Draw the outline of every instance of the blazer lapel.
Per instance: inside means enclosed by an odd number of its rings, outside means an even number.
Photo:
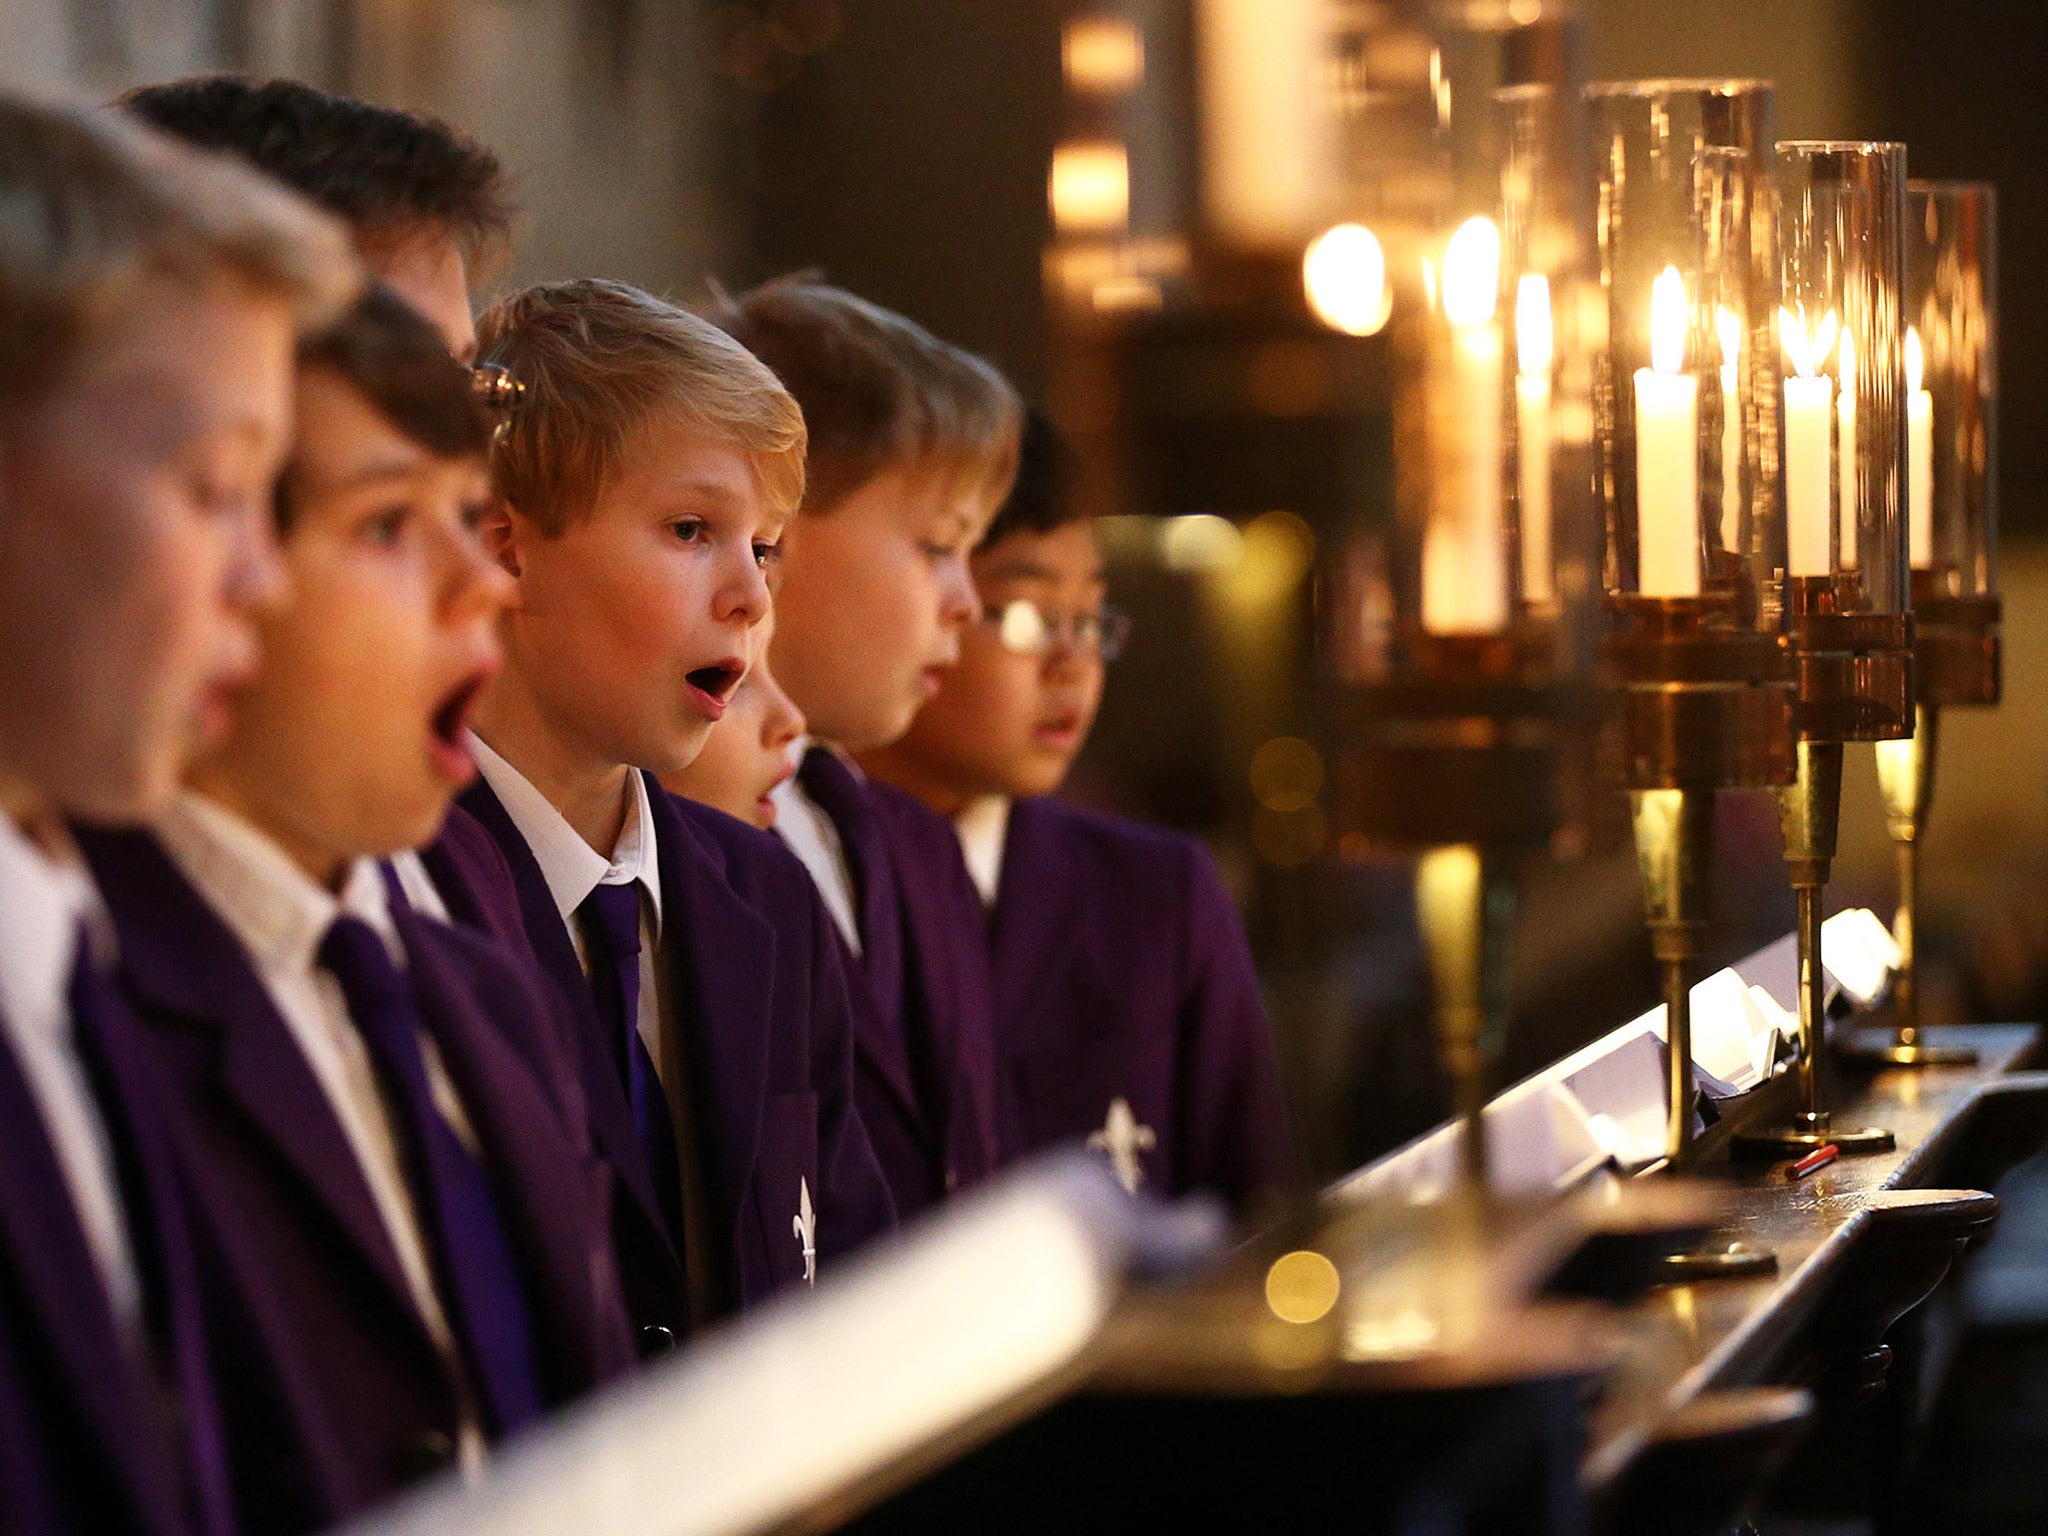
[[[10,1049],[0,1044],[0,1240],[32,1315],[23,1326],[40,1336],[54,1356],[76,1407],[96,1438],[98,1458],[111,1468],[146,1529],[158,1525],[157,1513],[176,1505],[175,1472],[155,1454],[165,1442],[136,1412],[150,1398],[151,1386],[140,1376],[119,1339],[102,1280],[66,1194],[66,1184],[45,1131],[41,1113]]]
[[[1066,958],[1082,932],[1079,898],[1066,890],[1067,880],[1046,822],[1033,799],[1020,799],[1011,806],[996,902],[989,918],[990,971],[997,1055],[1006,1060],[1034,1047],[1034,1021],[1056,1019],[1058,1010],[1040,1005],[1067,972]]]
[[[503,1217],[513,1232],[535,1290],[530,1302],[536,1314],[548,1320],[539,1340],[551,1349],[548,1374],[557,1400],[589,1385],[624,1352],[599,1335],[599,1306],[593,1288],[593,1240],[609,1229],[602,1212],[589,1213],[590,1192],[585,1169],[561,1123],[562,1110],[514,1048],[504,1022],[484,1018],[473,1000],[460,962],[431,924],[406,910],[394,909],[423,1022],[435,1041],[483,1148],[494,1180],[508,1192]]]
[[[655,1191],[647,1160],[588,982],[539,863],[500,800],[481,777],[460,798],[460,804],[493,838],[511,869],[526,933],[536,959],[565,995],[575,1015],[587,1110],[597,1151],[612,1166],[626,1192],[665,1241],[669,1238],[667,1219]]]
[[[96,837],[94,862],[120,937],[122,973],[139,1005],[217,1039],[219,1087],[300,1178],[424,1335],[396,1255],[346,1136],[318,1081],[238,943],[152,838],[125,833]]]
[[[771,924],[741,902],[664,791],[650,776],[647,787],[657,832],[663,901],[663,947],[670,959],[679,1016],[692,1033],[691,1083],[712,1122],[697,1129],[728,1230],[744,1206],[756,1159],[769,1070],[772,965],[775,937]]]

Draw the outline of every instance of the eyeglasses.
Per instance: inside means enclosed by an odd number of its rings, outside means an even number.
[[[1093,654],[1106,663],[1116,660],[1129,636],[1132,622],[1128,614],[1109,606],[1091,612],[1052,616],[1031,599],[1018,598],[985,611],[981,622],[992,629],[1003,648],[1018,656],[1045,657],[1057,647],[1072,654]]]

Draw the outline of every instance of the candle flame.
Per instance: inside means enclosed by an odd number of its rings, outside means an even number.
[[[1502,250],[1500,233],[1493,220],[1476,215],[1459,226],[1445,248],[1441,278],[1442,303],[1445,316],[1455,326],[1481,325],[1493,319],[1497,307]]]
[[[1543,274],[1523,274],[1518,283],[1516,306],[1517,365],[1521,374],[1545,377],[1549,374],[1554,352],[1554,329],[1548,280]]]
[[[1683,280],[1675,266],[1667,266],[1653,283],[1650,307],[1650,348],[1652,369],[1658,374],[1675,375],[1683,370],[1690,308]]]
[[[1334,329],[1353,336],[1370,336],[1385,326],[1391,310],[1391,291],[1387,282],[1384,250],[1377,236],[1363,224],[1347,223],[1331,227],[1309,244],[1303,258],[1304,292],[1315,315]]]
[[[1908,327],[1905,345],[1905,369],[1909,393],[1917,393],[1922,389],[1924,372],[1924,358],[1923,347],[1917,328]]]
[[[1852,395],[1855,389],[1856,359],[1852,333],[1845,330],[1840,335],[1839,365],[1838,369],[1841,392],[1845,395]]]
[[[1802,316],[1795,316],[1781,305],[1778,316],[1781,344],[1799,376],[1813,378],[1825,362],[1834,345],[1839,329],[1839,319],[1831,309],[1810,334]]]
[[[1724,366],[1732,369],[1736,366],[1740,355],[1742,339],[1742,327],[1740,319],[1726,306],[1716,306],[1716,325]]]

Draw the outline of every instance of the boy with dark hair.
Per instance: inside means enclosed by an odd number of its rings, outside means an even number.
[[[863,764],[952,820],[988,916],[1005,1159],[1083,1137],[1103,1151],[1127,1186],[1173,1195],[1204,1188],[1240,1201],[1283,1188],[1294,1166],[1277,1066],[1244,931],[1201,843],[1051,799],[1087,738],[1100,701],[1105,667],[1121,648],[1128,622],[1109,606],[1092,524],[1069,511],[1059,492],[1058,443],[1048,422],[1033,415],[1017,485],[972,558],[984,616],[964,637],[961,660],[900,742],[862,755]]]
[[[1009,384],[987,363],[941,341],[909,320],[834,287],[802,279],[774,282],[713,307],[711,316],[769,365],[801,404],[811,436],[808,491],[786,537],[771,661],[813,734],[795,780],[776,790],[776,829],[812,872],[860,981],[862,1113],[904,1217],[987,1175],[997,1162],[987,970],[979,906],[948,825],[905,794],[867,779],[846,754],[882,747],[902,735],[958,656],[961,631],[979,611],[965,561],[1014,476],[1021,406]]]
[[[768,575],[784,519],[802,494],[805,436],[799,409],[763,365],[707,322],[623,284],[589,280],[531,287],[496,304],[480,322],[485,364],[506,371],[520,392],[492,447],[493,500],[482,527],[517,592],[501,626],[508,664],[480,704],[475,745],[483,778],[461,802],[509,863],[525,938],[575,1006],[594,1130],[604,1154],[628,1174],[616,1242],[637,1320],[680,1333],[815,1277],[816,1267],[894,1224],[893,1208],[855,1107],[848,991],[826,918],[802,868],[770,835],[666,793],[653,776],[687,767],[741,684],[769,603]],[[463,855],[448,861],[468,894],[488,890],[493,872]]]
[[[341,218],[354,231],[360,255],[372,273],[440,328],[454,354],[466,361],[475,352],[470,285],[507,245],[512,216],[500,164],[490,150],[437,119],[331,94],[294,80],[253,81],[232,75],[213,75],[139,88],[123,96],[118,104],[166,133],[202,147],[236,154]]]
[[[103,905],[63,826],[66,813],[135,821],[162,809],[191,753],[219,732],[256,659],[256,618],[282,594],[267,494],[288,439],[294,331],[326,321],[359,280],[341,231],[309,207],[237,166],[183,149],[100,112],[0,99],[0,1427],[0,1530],[150,1536],[218,1536],[232,1529],[225,1441],[206,1349],[190,1190],[173,1175],[167,1108],[135,1023],[110,985]]]
[[[487,429],[472,404],[469,380],[430,325],[387,290],[377,289],[299,354],[295,447],[278,498],[292,605],[264,626],[265,664],[226,737],[193,765],[186,792],[145,831],[79,834],[114,915],[126,988],[171,1079],[208,1228],[203,1258],[218,1292],[240,1298],[239,1327],[222,1338],[214,1369],[232,1440],[238,1513],[251,1530],[312,1531],[344,1518],[443,1464],[477,1465],[485,1446],[631,1365],[632,1343],[605,1227],[612,1175],[591,1153],[565,1008],[501,947],[414,908],[385,859],[433,839],[454,795],[474,778],[466,716],[500,661],[494,629],[509,585],[474,535],[487,488]]]

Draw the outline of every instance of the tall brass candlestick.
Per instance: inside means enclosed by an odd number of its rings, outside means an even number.
[[[1433,980],[1435,1025],[1439,1049],[1453,1089],[1454,1106],[1460,1126],[1460,1171],[1463,1188],[1478,1195],[1489,1187],[1484,1111],[1506,1033],[1507,951],[1516,892],[1502,859],[1470,844],[1436,847],[1422,856],[1416,874],[1417,917]]]

